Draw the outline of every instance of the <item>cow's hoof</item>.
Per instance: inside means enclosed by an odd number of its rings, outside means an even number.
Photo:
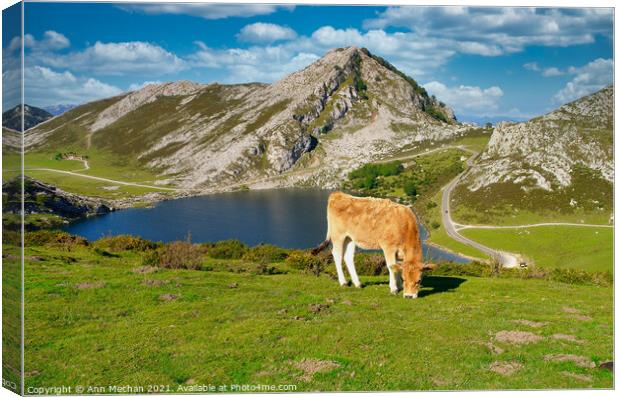
[[[340,283],[340,286],[343,287],[348,287],[349,284],[346,282],[344,283]]]
[[[357,288],[361,288],[359,289],[363,288],[363,285],[361,284],[356,284],[355,287]]]
[[[399,291],[397,290],[392,290],[389,292],[393,295],[397,295]]]

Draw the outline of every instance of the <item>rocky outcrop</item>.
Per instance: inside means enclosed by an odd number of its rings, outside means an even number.
[[[128,94],[111,106],[102,111],[97,118],[94,123],[90,125],[90,131],[94,132],[103,128],[113,123],[125,115],[144,105],[156,101],[159,97],[174,96],[185,96],[193,94],[205,86],[198,83],[187,81],[179,81],[170,83],[158,84],[149,84],[145,87],[141,89]]]
[[[113,211],[109,204],[99,200],[66,192],[54,186],[46,184],[31,178],[25,176],[24,183],[24,208],[25,214],[40,213],[48,213],[58,215],[68,220],[72,220],[88,216],[105,214]],[[15,178],[3,183],[2,190],[4,198],[3,213],[19,213],[21,209],[20,196],[20,184],[18,179]]]
[[[509,182],[522,185],[523,189],[539,188],[549,191],[571,185],[571,175],[575,166],[580,165],[599,172],[604,179],[613,182],[614,176],[613,147],[613,86],[608,86],[600,91],[565,105],[550,113],[523,123],[498,123],[488,145],[470,174],[468,189],[472,191],[494,184]]]

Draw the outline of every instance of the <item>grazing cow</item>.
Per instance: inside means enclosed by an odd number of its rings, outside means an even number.
[[[328,227],[326,240],[312,251],[316,254],[332,243],[332,252],[340,284],[347,285],[342,266],[343,257],[352,281],[356,287],[361,287],[354,263],[354,255],[356,246],[366,249],[379,249],[383,250],[390,277],[390,291],[395,294],[404,287],[404,298],[417,298],[423,271],[431,268],[435,265],[423,264],[421,243],[415,215],[409,208],[386,199],[356,197],[340,192],[335,192],[329,195],[327,210]]]

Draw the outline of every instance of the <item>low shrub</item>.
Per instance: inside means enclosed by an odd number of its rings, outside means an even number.
[[[8,244],[18,246],[22,245],[21,244],[21,233],[17,231],[9,230],[3,230],[2,235],[2,243],[4,244]]]
[[[414,181],[406,181],[403,187],[405,194],[412,197],[417,195],[417,187]]]
[[[155,250],[147,250],[142,259],[142,266],[154,266],[173,269],[183,269],[200,270],[202,266],[202,251],[199,246],[185,241],[177,241],[166,244]]]
[[[260,245],[250,248],[243,254],[242,258],[243,260],[254,261],[264,263],[268,263],[279,262],[285,260],[288,256],[288,252],[286,249],[280,248],[270,244],[260,244]]]
[[[404,167],[401,161],[393,161],[388,163],[376,164],[367,164],[349,173],[349,179],[353,179],[370,177],[375,178],[378,176],[389,176],[398,175],[404,171]]]
[[[89,244],[87,240],[81,236],[73,235],[63,231],[51,230],[44,230],[30,231],[26,232],[24,236],[24,242],[26,246],[57,246],[71,249],[71,247],[84,246],[88,246]]]
[[[275,267],[273,266],[268,265],[264,263],[257,263],[259,264],[254,264],[254,266],[250,267],[249,272],[253,274],[260,275],[270,275],[283,273]]]
[[[292,268],[309,274],[313,274],[317,276],[324,272],[326,267],[325,261],[319,256],[313,255],[306,251],[296,250],[289,254],[286,260],[287,265]]]
[[[214,243],[206,243],[202,245],[207,255],[213,258],[220,259],[241,259],[248,249],[248,247],[244,244],[238,240],[231,239],[233,240],[225,240]]]
[[[104,237],[92,243],[95,247],[113,252],[132,251],[143,252],[148,250],[152,250],[158,247],[158,244],[135,236],[127,235],[120,235],[116,236]]]
[[[613,276],[611,272],[590,272],[582,270],[567,268],[541,268],[531,265],[525,268],[504,268],[500,266],[495,262],[489,263],[472,262],[468,264],[459,264],[450,262],[440,264],[434,269],[424,273],[429,275],[450,276],[496,277],[505,278],[539,279],[572,284],[586,284],[604,286],[608,286],[613,285]]]
[[[370,276],[386,275],[389,273],[386,265],[384,256],[382,254],[374,253],[358,253],[355,257],[355,264],[357,275]],[[346,266],[343,264],[344,268]]]
[[[431,209],[437,207],[438,205],[437,203],[433,201],[429,201],[426,205],[427,210],[428,209]]]

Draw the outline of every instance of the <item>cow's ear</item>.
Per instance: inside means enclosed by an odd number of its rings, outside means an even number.
[[[437,265],[432,263],[425,263],[422,270],[424,271],[431,270],[435,269]]]
[[[396,271],[399,272],[403,270],[403,266],[401,264],[397,263],[396,263],[392,265],[391,266],[392,271]]]

